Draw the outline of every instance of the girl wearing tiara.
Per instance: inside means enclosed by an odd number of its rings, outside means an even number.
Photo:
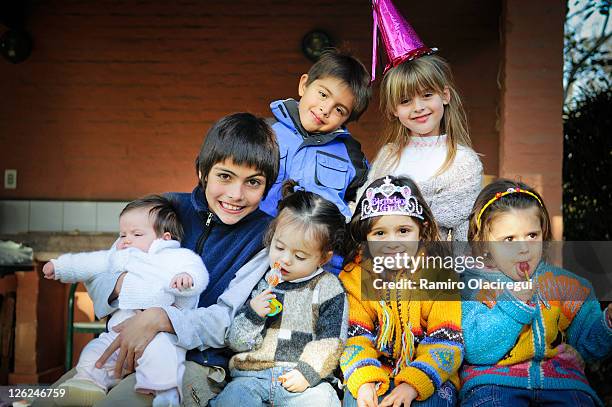
[[[425,243],[439,241],[439,232],[431,211],[414,182],[408,178],[389,176],[371,183],[357,205],[357,209],[350,223],[349,256],[352,260],[339,276],[346,289],[349,303],[349,333],[346,347],[340,361],[345,383],[344,406],[410,406],[454,405],[459,384],[458,371],[463,355],[460,304],[458,296],[445,297],[432,293],[416,296],[411,290],[379,289],[372,282],[380,277],[390,281],[399,281],[405,278],[423,278],[425,270],[408,271],[400,267],[392,267],[380,273],[374,270],[372,260],[390,257],[424,255]]]
[[[390,62],[387,67],[380,90],[380,105],[382,113],[387,119],[383,145],[374,160],[366,184],[386,174],[409,176],[416,182],[430,207],[439,226],[442,240],[467,240],[468,214],[482,185],[482,164],[471,146],[466,116],[460,97],[456,89],[449,64],[439,56],[431,55],[436,49],[426,48],[412,28],[397,11],[390,0],[374,0],[374,9],[378,17],[378,23]]]
[[[344,289],[336,276],[323,270],[322,266],[328,262],[344,235],[345,219],[335,204],[314,193],[296,187],[295,181],[289,180],[283,184],[283,199],[279,204],[279,214],[271,223],[265,239],[268,248],[270,269],[254,290],[250,300],[237,314],[229,330],[226,342],[237,354],[229,361],[232,379],[222,392],[209,404],[213,407],[240,407],[270,405],[277,406],[307,406],[326,407],[339,406],[340,402],[330,382],[334,380],[332,375],[344,347],[347,331],[348,309]]]
[[[537,405],[574,406],[592,406],[601,403],[584,375],[584,360],[601,359],[612,353],[612,304],[603,313],[592,287],[588,281],[566,270],[547,264],[543,259],[543,246],[551,237],[549,216],[540,194],[525,184],[501,179],[485,187],[478,197],[470,216],[469,238],[478,252],[485,254],[487,268],[479,274],[489,280],[495,279],[507,282],[531,282],[520,291],[500,290],[478,291],[462,304],[466,359],[461,375],[463,386],[461,393],[463,406],[476,406],[481,404],[523,406]]]

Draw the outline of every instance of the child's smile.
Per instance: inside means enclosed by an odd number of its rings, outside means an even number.
[[[394,114],[403,125],[408,128],[413,136],[436,136],[440,134],[440,122],[442,121],[444,113],[444,105],[448,103],[450,96],[447,89],[442,95],[427,90],[420,95],[416,95],[401,102],[395,109]]]
[[[257,209],[265,189],[265,176],[259,171],[245,165],[237,165],[232,160],[228,159],[213,166],[206,178],[205,194],[209,209],[217,215],[223,223],[230,225],[236,223],[245,216]]]
[[[331,77],[320,78],[307,85],[308,75],[303,75],[300,81],[298,92],[301,97],[298,105],[299,111],[300,121],[305,130],[310,133],[319,132],[325,133],[334,131],[341,127],[348,119],[351,113],[354,102],[354,97],[351,90],[348,85],[339,79]]]
[[[227,203],[228,202],[219,201],[220,204],[226,211],[231,212],[237,213],[244,209],[244,206],[238,206]]]
[[[371,230],[367,235],[368,249],[372,257],[395,257],[397,254],[410,256],[414,256],[417,252],[419,246],[420,230],[420,226],[412,217],[405,215],[387,215],[378,217]]]
[[[421,123],[426,123],[429,118],[432,115],[429,113],[427,114],[426,114],[412,118],[412,120],[416,121],[418,123],[423,124]]]

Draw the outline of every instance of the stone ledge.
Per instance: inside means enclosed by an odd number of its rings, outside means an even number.
[[[117,238],[117,234],[113,233],[70,233],[38,232],[30,232],[28,233],[0,235],[0,240],[10,240],[32,248],[34,253],[34,259],[38,261],[47,261],[51,258],[55,258],[62,253],[102,250],[110,248]]]

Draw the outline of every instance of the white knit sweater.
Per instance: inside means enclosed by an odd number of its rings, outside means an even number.
[[[55,278],[67,283],[80,282],[87,282],[98,274],[107,272],[116,273],[127,271],[121,289],[118,305],[120,309],[144,309],[156,306],[160,307],[175,304],[179,307],[191,309],[197,307],[199,297],[208,284],[208,274],[201,258],[189,249],[180,248],[179,241],[158,239],[152,243],[147,253],[135,248],[116,250],[116,244],[109,250],[92,252],[64,254],[57,259],[51,260],[55,268]],[[181,273],[187,273],[192,277],[194,285],[191,289],[181,290],[169,288],[171,281],[174,276]]]
[[[482,187],[482,176],[483,168],[477,154],[471,148],[459,145],[454,161],[448,169],[441,174],[432,176],[427,179],[417,179],[426,177],[417,176],[415,181],[429,206],[441,230],[441,239],[446,240],[449,230],[452,230],[453,240],[467,241],[468,218],[476,198]],[[383,146],[375,158],[370,169],[366,183],[359,190],[357,195],[359,199],[371,182],[386,175],[405,176],[422,173],[422,168],[412,169],[410,167],[421,160],[424,164],[429,157],[439,157],[439,148],[445,148],[444,143],[421,143],[417,142],[406,147],[402,152],[400,161],[396,164],[392,165],[397,146],[390,144]],[[437,172],[438,166],[433,172]],[[411,157],[409,161],[405,159]]]

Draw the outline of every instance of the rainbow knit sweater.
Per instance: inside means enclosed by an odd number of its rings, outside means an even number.
[[[529,304],[519,300],[508,291],[478,293],[476,300],[465,300],[462,305],[466,358],[461,374],[463,394],[478,385],[492,384],[525,389],[568,389],[585,391],[590,394],[597,403],[601,402],[589,385],[584,373],[584,360],[601,359],[612,352],[612,330],[608,325],[590,283],[568,271],[541,262],[533,276],[535,294]],[[504,274],[493,272],[496,278]]]
[[[458,370],[463,358],[463,339],[461,329],[461,306],[458,295],[456,301],[402,301],[393,300],[361,301],[362,279],[362,265],[354,262],[347,265],[339,276],[346,289],[349,303],[349,328],[347,344],[340,361],[345,384],[356,399],[360,385],[367,383],[378,383],[377,392],[380,397],[388,391],[391,379],[397,385],[404,383],[411,385],[418,393],[418,400],[426,400],[448,379],[459,389]],[[364,277],[369,278],[370,273],[363,271]],[[400,298],[397,293],[389,298]]]

